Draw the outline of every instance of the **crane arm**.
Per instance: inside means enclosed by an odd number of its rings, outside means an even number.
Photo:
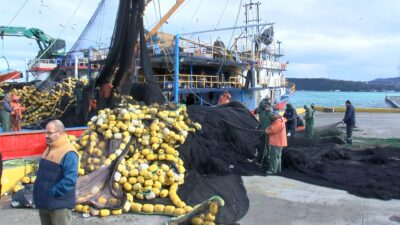
[[[151,30],[146,36],[145,39],[147,41],[155,34],[156,34],[159,29],[172,15],[183,3],[186,0],[177,0],[173,7],[171,7],[171,8],[161,19]]]
[[[0,26],[0,37],[3,39],[5,35],[6,36],[11,36],[24,37],[36,40],[36,41],[40,49],[39,54],[40,55],[46,52],[48,57],[64,55],[65,53],[65,41],[60,39],[55,39],[48,35],[44,32],[41,30],[37,28],[15,27],[4,26]],[[52,44],[53,46],[53,42],[56,42],[56,46],[51,48],[50,53],[47,53],[49,47],[50,48]]]

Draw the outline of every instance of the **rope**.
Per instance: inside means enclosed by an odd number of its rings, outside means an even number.
[[[19,9],[12,19],[10,21],[7,26],[11,26],[10,25],[13,21],[19,14],[25,6],[28,1],[29,0],[26,0],[23,4]]]
[[[97,44],[99,44],[99,48],[101,47],[102,41],[102,37],[104,22],[105,8],[104,10],[105,6],[105,2],[104,4],[103,2],[102,11],[100,14],[99,23],[100,29],[98,29],[97,37],[96,42],[97,40]]]
[[[157,17],[157,11],[155,3],[155,1],[151,1],[153,2],[154,12]],[[161,14],[159,19],[161,20]],[[154,23],[157,24],[157,23],[158,22]]]
[[[244,0],[240,0],[240,1],[237,13],[235,22],[234,27],[238,26],[237,25],[241,10],[242,6],[242,1]],[[236,28],[235,27],[232,31],[231,36],[229,42],[227,46],[230,46],[230,50],[232,49],[233,45],[231,46],[232,39],[233,39]],[[218,74],[220,74],[222,69],[222,67],[224,63],[226,60],[227,59],[223,60],[222,60],[218,70]]]
[[[69,19],[66,24],[64,24],[63,28],[57,37],[43,53],[43,54],[36,58],[34,62],[32,62],[32,66],[33,65],[54,45],[56,41],[61,35],[65,30],[66,28],[72,20],[74,17],[77,11],[81,5],[83,1],[84,0],[81,0],[75,9],[73,13]]]
[[[196,8],[196,9],[189,22],[186,27],[189,27],[192,21],[196,15],[203,1],[204,0],[201,0]],[[185,27],[182,29],[185,30]]]
[[[219,25],[221,20],[228,5],[230,0],[227,0],[226,4],[218,21],[217,24],[214,29],[218,29],[217,28]]]
[[[238,26],[237,25],[241,10],[242,6],[242,1],[244,0],[240,0],[239,7],[237,13],[235,22],[234,27]],[[229,47],[232,41],[232,39],[234,35],[234,33],[236,29],[233,29],[230,40],[228,45]]]

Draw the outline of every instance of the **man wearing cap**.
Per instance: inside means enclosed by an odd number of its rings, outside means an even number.
[[[346,132],[347,138],[346,143],[348,144],[352,144],[352,134],[353,128],[354,128],[356,123],[355,118],[355,108],[354,108],[349,100],[345,101],[346,109],[345,115],[343,121],[346,125]]]
[[[269,148],[268,156],[269,166],[267,171],[267,175],[272,175],[277,173],[281,171],[281,161],[282,149],[287,146],[287,140],[285,122],[286,124],[286,118],[280,116],[278,112],[274,112],[273,115],[274,120],[272,124],[266,129],[266,133],[268,134],[269,138],[269,144],[270,150]]]
[[[291,136],[292,135],[294,137],[297,135],[295,134],[297,125],[296,120],[297,113],[295,108],[289,103],[286,105],[286,109],[283,115],[287,120],[286,125],[287,132],[287,136]]]

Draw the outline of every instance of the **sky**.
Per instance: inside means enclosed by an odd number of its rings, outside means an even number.
[[[261,0],[260,11],[261,22],[274,22],[275,40],[281,40],[285,55],[282,61],[289,61],[289,66],[286,72],[287,77],[306,78],[323,78],[364,81],[380,78],[400,76],[400,0]],[[73,45],[96,9],[100,0],[0,0],[1,5],[8,5],[0,8],[0,17],[1,25],[36,27],[41,29],[51,36],[66,40],[68,50]],[[250,2],[243,0],[186,0],[174,15],[163,25],[162,30],[171,33],[181,33],[234,26],[240,5]],[[5,56],[9,62],[11,67],[24,69],[25,60],[34,58],[37,53],[38,48],[34,40],[18,37],[5,37],[1,40],[0,56]],[[159,18],[160,10],[163,16],[176,0],[154,0],[148,4],[145,15],[145,24],[147,28],[151,28]],[[214,40],[218,37],[224,38],[224,43],[229,43],[231,31],[201,35],[201,39]],[[237,25],[243,25],[245,8],[241,7]],[[4,60],[0,58],[0,70],[7,67]],[[112,27],[108,26],[104,31],[112,32]],[[119,0],[110,0],[117,5]]]

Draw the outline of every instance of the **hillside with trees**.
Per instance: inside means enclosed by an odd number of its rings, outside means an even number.
[[[387,78],[390,79],[395,79],[395,80],[384,82],[385,79],[378,79],[373,81],[365,82],[353,81],[337,80],[322,78],[288,78],[288,81],[295,84],[297,90],[322,91],[331,91],[335,90],[346,91],[400,91],[400,78]],[[398,80],[398,82],[393,82]]]

